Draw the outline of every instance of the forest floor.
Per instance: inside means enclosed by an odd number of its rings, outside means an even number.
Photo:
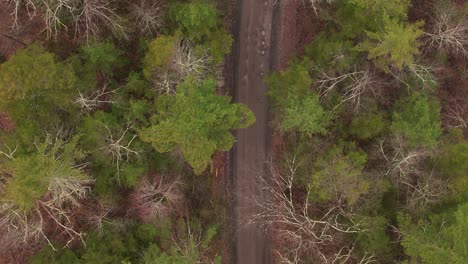
[[[31,18],[25,14],[18,14],[18,27],[14,29],[12,28],[13,22],[13,15],[12,17],[13,7],[4,1],[0,1],[0,55],[7,59],[11,57],[15,53],[17,49],[23,48],[27,44],[31,43],[43,37],[42,34],[43,23],[39,16]]]

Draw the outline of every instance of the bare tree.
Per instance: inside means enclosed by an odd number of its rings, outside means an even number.
[[[63,29],[68,30],[67,25],[63,22],[63,18],[65,14],[71,15],[77,10],[75,5],[76,1],[72,0],[40,0],[39,6],[43,9],[43,15],[45,22],[45,29],[48,37],[56,37],[60,30]]]
[[[402,180],[401,183],[407,187],[407,207],[414,211],[421,208],[425,208],[429,205],[435,204],[439,202],[448,192],[448,180],[443,180],[435,177],[434,172],[431,172],[423,177],[419,177],[415,183],[410,181]]]
[[[199,48],[196,48],[192,41],[185,39],[175,42],[174,44],[175,50],[168,67],[161,70],[160,71],[156,70],[154,80],[157,91],[162,94],[174,94],[176,91],[176,86],[186,78],[189,76],[196,79],[201,79],[208,73],[210,60],[207,52]]]
[[[132,195],[132,211],[136,212],[139,218],[145,221],[150,221],[156,219],[163,219],[168,216],[172,212],[180,208],[184,200],[183,185],[179,178],[172,175],[161,174],[157,174],[151,179],[144,178],[137,187]]]
[[[74,27],[75,38],[83,34],[88,41],[92,37],[100,37],[104,30],[108,30],[115,35],[126,37],[124,28],[122,24],[123,19],[117,14],[113,5],[113,0],[21,0],[10,0],[10,3],[14,6],[12,14],[13,18],[13,27],[18,27],[18,15],[22,9],[31,17],[39,14],[44,18],[45,24],[44,32],[46,31],[48,37],[56,37],[61,30],[68,30]],[[70,22],[64,22],[70,19]]]
[[[160,31],[163,25],[164,20],[164,9],[165,7],[162,1],[158,0],[140,0],[139,2],[137,1],[134,3],[130,4],[129,9],[130,19],[134,21],[134,25],[135,29],[142,33],[146,35],[153,36]]]
[[[181,40],[176,49],[175,54],[173,58],[174,68],[177,73],[183,78],[190,76],[196,78],[201,78],[205,75],[209,65],[209,57],[206,51],[196,48],[192,41],[188,40]]]
[[[55,152],[61,146],[56,143],[52,148],[53,153],[51,157],[54,159],[54,164],[52,169],[47,176],[47,191],[41,198],[32,202],[32,207],[26,210],[18,204],[17,200],[12,198],[0,200],[0,228],[5,229],[11,245],[19,245],[33,241],[44,239],[53,247],[50,237],[50,230],[60,233],[61,236],[66,238],[66,246],[74,240],[81,240],[84,244],[83,233],[78,230],[73,218],[76,208],[82,207],[81,201],[85,199],[90,191],[90,185],[93,181],[86,177],[77,177],[77,175],[69,175],[65,173],[71,173],[81,172],[86,164],[72,165],[64,160],[61,155],[56,155]],[[6,192],[8,188],[8,179],[16,176],[6,171],[2,171],[0,178],[0,193]],[[12,160],[16,159],[14,156],[15,151],[10,151],[4,155]],[[39,155],[50,155],[45,153],[39,152]],[[48,140],[45,145],[50,144]]]
[[[109,223],[111,222],[108,217],[112,209],[112,207],[104,204],[100,202],[97,202],[96,206],[92,208],[92,209],[86,218],[87,222],[101,235],[103,234],[103,229],[104,223]]]
[[[439,0],[434,3],[432,18],[428,26],[428,30],[424,33],[428,38],[428,47],[433,48],[455,54],[458,54],[464,56],[468,56],[468,16],[464,13],[463,8],[459,7],[451,1],[445,0]]]
[[[11,14],[13,18],[13,22],[12,27],[16,30],[19,26],[18,22],[20,13],[23,8],[25,9],[28,16],[31,17],[35,16],[37,10],[35,2],[32,0],[5,0],[3,1],[8,2],[9,5],[13,5],[13,10]]]
[[[111,156],[113,161],[115,164],[117,172],[116,175],[117,180],[120,185],[120,175],[122,163],[128,162],[131,156],[138,156],[139,154],[137,151],[132,149],[131,146],[133,142],[138,136],[135,134],[131,136],[130,140],[126,139],[127,134],[133,127],[132,123],[128,123],[124,131],[119,136],[115,136],[111,130],[106,124],[102,124],[106,129],[108,133],[106,141],[107,144],[99,149],[104,151],[107,154]]]
[[[446,108],[445,106],[443,113],[443,116],[447,118],[449,122],[446,123],[448,123],[448,127],[453,128],[468,128],[468,109],[467,102],[465,99],[461,98],[456,98],[446,104]]]
[[[109,30],[113,35],[126,37],[125,31],[122,22],[122,18],[117,14],[113,5],[113,0],[82,0],[82,2],[75,17],[75,37],[83,33],[88,41],[92,37],[98,37],[103,33],[103,29]]]
[[[380,142],[380,151],[384,159],[387,163],[387,170],[385,174],[392,182],[400,187],[401,193],[405,195],[406,199],[406,206],[413,210],[420,208],[425,208],[429,205],[434,204],[440,201],[448,191],[448,180],[443,180],[436,176],[434,172],[427,168],[426,161],[431,158],[432,154],[430,150],[422,148],[408,148],[402,137],[396,136],[391,142],[390,149],[384,147],[383,142]]]
[[[96,91],[95,92],[88,95],[82,94],[84,93],[79,92],[79,96],[75,101],[74,103],[78,105],[80,108],[82,112],[90,112],[98,108],[103,105],[107,104],[111,104],[116,103],[110,99],[111,94],[115,93],[116,90],[108,91],[107,90],[107,84],[105,84],[100,90]]]
[[[320,78],[318,82],[320,91],[320,96],[323,97],[329,94],[331,91],[339,89],[340,85],[344,85],[343,92],[343,99],[340,105],[348,101],[352,101],[355,106],[355,111],[358,111],[361,106],[361,98],[364,93],[369,92],[375,93],[374,92],[373,88],[376,83],[376,78],[373,72],[368,68],[362,70],[355,70],[352,72],[347,73],[336,76],[332,76],[321,70],[318,70],[320,74]]]
[[[422,163],[430,157],[431,153],[429,150],[422,148],[416,148],[412,149],[408,147],[403,137],[398,135],[390,140],[390,146],[386,148],[383,141],[381,141],[379,146],[382,156],[388,164],[388,168],[384,175],[388,176],[396,182],[399,182],[403,180],[407,180],[410,176],[416,174],[420,175],[426,172],[424,168],[422,168]]]
[[[359,223],[354,222],[351,213],[339,206],[330,206],[324,209],[314,208],[309,202],[308,196],[310,191],[308,188],[302,195],[296,195],[294,184],[297,169],[299,165],[295,157],[286,161],[287,165],[284,173],[280,173],[271,162],[267,163],[269,173],[258,176],[258,181],[261,191],[256,194],[252,194],[252,202],[258,208],[258,212],[247,219],[247,223],[256,223],[265,228],[270,228],[282,243],[275,252],[283,263],[300,263],[313,260],[322,263],[345,263],[348,259],[353,258],[352,253],[355,247],[342,244],[345,234],[363,232]],[[338,248],[335,252],[329,248]],[[343,223],[342,219],[346,219],[347,224]]]

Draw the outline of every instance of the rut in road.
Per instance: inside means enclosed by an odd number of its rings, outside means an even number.
[[[269,124],[268,98],[266,96],[267,87],[263,80],[270,71],[274,61],[274,39],[275,28],[274,19],[277,0],[239,0],[237,16],[234,27],[236,42],[235,41],[234,95],[235,101],[247,105],[254,113],[257,121],[250,127],[236,132],[237,142],[232,151],[232,171],[233,183],[236,194],[233,206],[235,233],[235,241],[232,259],[233,263],[244,264],[253,264],[272,263],[269,236],[263,232],[258,225],[244,225],[246,219],[257,210],[249,201],[248,196],[260,191],[256,185],[256,176],[265,170],[265,162],[270,151],[271,131]]]

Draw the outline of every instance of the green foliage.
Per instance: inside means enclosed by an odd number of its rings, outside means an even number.
[[[369,181],[364,177],[362,171],[366,163],[367,156],[363,151],[358,149],[351,143],[346,143],[334,146],[327,150],[327,152],[320,156],[314,164],[309,186],[310,190],[309,199],[319,202],[335,201],[340,202],[345,202],[352,206],[356,203],[360,196],[367,193],[370,185]]]
[[[69,249],[62,250],[57,252],[49,246],[46,246],[40,251],[31,258],[29,262],[31,264],[42,264],[46,263],[55,264],[79,264],[80,262],[78,257],[74,252]]]
[[[351,3],[357,7],[370,13],[374,15],[378,15],[377,14],[383,18],[394,18],[399,20],[403,20],[407,18],[407,11],[410,4],[410,0],[347,0]]]
[[[216,8],[213,4],[203,1],[195,1],[188,3],[177,3],[173,4],[170,8],[169,14],[172,19],[175,23],[178,29],[185,35],[189,37],[194,39],[199,40],[205,36],[210,34],[211,31],[216,29],[219,20],[218,16],[218,12]]]
[[[147,224],[131,225],[119,229],[109,224],[104,225],[102,230],[93,232],[86,240],[86,248],[73,251],[65,249],[54,251],[48,246],[43,249],[31,259],[31,264],[47,263],[56,264],[66,264],[70,263],[93,264],[97,263],[108,264],[120,263],[169,264],[220,263],[220,257],[216,255],[214,257],[206,255],[207,249],[212,244],[217,231],[217,227],[209,227],[205,231],[198,222],[191,222],[187,223],[181,219],[176,226],[166,225],[156,226]]]
[[[211,226],[205,229],[201,225],[198,221],[192,221],[188,222],[179,220],[174,230],[177,234],[178,241],[174,241],[180,246],[178,248],[172,247],[170,253],[171,259],[176,263],[186,264],[197,263],[220,263],[220,256],[216,255],[213,258],[205,256],[205,254],[209,247],[213,242],[214,237],[217,235],[217,226]],[[149,262],[153,264],[158,262]]]
[[[419,54],[419,48],[422,44],[417,39],[424,33],[421,29],[422,23],[418,22],[413,24],[403,24],[394,20],[386,21],[383,31],[374,32],[366,31],[366,34],[369,39],[360,43],[357,47],[358,50],[368,52],[368,59],[374,60],[376,66],[388,71],[391,66],[394,66],[401,70],[405,66],[413,64],[415,56]]]
[[[122,261],[132,261],[138,259],[138,255],[140,247],[144,247],[149,241],[142,241],[136,237],[134,228],[125,232],[117,232],[111,228],[105,228],[100,236],[98,232],[93,233],[86,241],[86,249],[81,256],[81,263],[91,264],[92,263],[98,263],[107,264],[122,263]]]
[[[280,117],[280,122],[279,127],[282,132],[292,132],[296,131],[310,135],[318,133],[321,134],[326,134],[326,127],[330,118],[330,114],[325,111],[320,104],[318,96],[310,90],[312,82],[309,72],[306,66],[306,62],[292,64],[287,70],[271,75],[268,79],[268,83],[270,87],[269,96],[271,97],[273,106]]]
[[[398,217],[399,225],[403,235],[403,239],[401,243],[410,259],[410,263],[420,263],[435,264],[444,263],[451,264],[468,263],[468,202],[458,206],[456,211],[438,215],[432,215],[428,221],[420,220],[416,223],[412,222],[410,217],[405,215]]]
[[[111,114],[101,111],[96,111],[92,116],[88,116],[84,118],[82,123],[78,129],[78,132],[83,135],[80,142],[84,149],[88,150],[92,154],[95,161],[101,163],[108,164],[109,159],[108,155],[104,153],[103,148],[108,145],[109,131],[115,131],[120,128],[119,123],[117,117]]]
[[[439,112],[440,108],[439,104],[436,100],[427,98],[423,95],[416,93],[398,103],[396,107],[398,110],[393,113],[393,118],[391,128],[394,133],[403,135],[407,139],[410,146],[430,146],[435,144],[440,136],[441,132],[440,116]]]
[[[163,95],[157,98],[155,105],[157,114],[151,120],[152,126],[140,130],[140,136],[143,141],[150,143],[158,152],[167,152],[179,148],[187,161],[197,174],[202,173],[210,162],[215,151],[220,150],[226,151],[230,149],[235,141],[229,130],[247,127],[253,123],[255,119],[253,113],[242,104],[230,104],[230,98],[226,96],[217,96],[215,92],[216,84],[214,79],[208,79],[200,83],[189,78],[178,86],[176,95]]]
[[[77,147],[78,137],[67,143],[62,141],[51,142],[49,138],[47,142],[37,145],[37,151],[31,154],[15,157],[4,162],[1,166],[2,173],[7,173],[12,176],[6,179],[4,192],[0,195],[0,201],[5,202],[14,202],[15,206],[21,211],[25,213],[35,207],[36,201],[45,196],[52,181],[59,178],[80,179],[87,179],[88,177],[81,169],[75,166],[76,162],[84,158],[84,153]]]
[[[158,37],[149,43],[147,52],[143,60],[143,71],[144,75],[147,79],[151,80],[153,70],[156,68],[162,68],[166,67],[169,63],[171,58],[174,54],[175,48],[175,43],[177,42],[177,38],[173,36],[163,36]]]
[[[299,96],[301,95],[293,96],[294,95],[289,96],[287,103],[284,107],[283,112],[284,115],[283,120],[280,126],[281,131],[286,132],[298,131],[305,134],[310,135],[318,133],[319,134],[325,134],[326,130],[325,128],[329,120],[329,114],[321,107],[318,95],[311,93],[307,96]]]
[[[364,224],[362,228],[366,231],[357,233],[356,237],[356,241],[361,249],[362,252],[372,253],[381,258],[385,258],[389,255],[391,251],[391,247],[390,245],[391,241],[389,237],[386,233],[386,229],[388,225],[388,221],[385,217],[381,216],[366,216],[358,219]]]
[[[45,51],[42,47],[37,44],[32,44],[24,49],[20,50],[8,61],[0,65],[0,96],[2,101],[18,103],[19,102],[27,102],[30,109],[41,108],[39,107],[50,108],[54,106],[67,107],[71,105],[72,101],[72,97],[75,93],[74,86],[76,78],[71,66],[58,62],[54,54]]]
[[[117,48],[116,48],[114,44],[110,42],[96,42],[96,41],[82,47],[81,48],[82,56],[85,61],[90,65],[86,67],[90,67],[93,68],[95,73],[98,69],[106,73],[112,73],[112,69],[123,65],[123,61],[122,57],[123,53]]]
[[[354,38],[360,36],[365,30],[375,32],[384,26],[384,21],[391,19],[401,23],[407,20],[407,11],[410,4],[410,0],[344,0],[338,2],[338,8],[336,12],[336,21],[339,26],[340,30],[337,35],[345,39]]]
[[[468,163],[466,162],[468,159],[468,142],[464,141],[453,145],[450,145],[443,150],[440,154],[437,161],[437,166],[442,174],[447,177],[462,177],[467,176],[468,170]]]
[[[306,47],[306,56],[313,58],[313,62],[318,69],[325,70],[328,72],[346,72],[347,70],[358,62],[358,53],[354,47],[353,41],[348,40],[344,41],[336,37],[330,37],[322,33],[317,36],[312,44]]]
[[[121,167],[120,169],[119,178],[121,184],[128,187],[134,187],[138,182],[141,176],[145,173],[146,169],[147,169],[145,165],[136,163],[124,163]]]
[[[367,113],[359,115],[353,119],[350,125],[349,130],[349,134],[355,137],[360,140],[368,140],[373,138],[381,134],[384,130],[386,126],[385,117],[384,112],[370,112],[372,113]]]
[[[123,100],[130,98],[140,98],[142,97],[148,99],[152,99],[155,95],[151,88],[151,83],[147,80],[145,78],[143,74],[139,73],[131,72],[128,77],[126,85],[123,87],[121,96],[124,97]]]
[[[233,42],[232,36],[223,28],[211,31],[207,36],[206,42],[203,46],[207,48],[212,58],[214,65],[219,64],[223,62],[224,55],[229,53],[231,50],[231,46]]]
[[[468,142],[464,141],[458,143],[449,145],[442,148],[438,154],[435,162],[436,168],[443,177],[450,179],[449,188],[452,190],[455,197],[468,197]]]
[[[136,132],[126,127],[122,127],[122,122],[116,115],[97,110],[92,116],[86,116],[77,131],[82,135],[80,143],[91,155],[96,179],[95,186],[95,191],[100,194],[106,194],[111,191],[116,182],[130,187],[135,185],[139,177],[146,171],[146,167],[140,159],[136,159],[137,155],[133,153],[127,153],[125,149],[118,150],[119,146],[127,147],[131,150],[140,149],[141,143],[136,137]]]

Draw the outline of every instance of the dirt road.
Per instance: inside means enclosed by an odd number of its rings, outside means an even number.
[[[258,192],[255,182],[255,178],[265,167],[265,162],[269,152],[272,132],[269,127],[268,101],[266,95],[267,88],[264,82],[264,77],[268,75],[273,65],[274,57],[274,39],[273,35],[274,27],[275,0],[238,0],[237,20],[234,29],[236,37],[235,50],[235,62],[234,93],[235,101],[246,104],[255,114],[256,122],[250,127],[236,132],[237,142],[233,150],[232,160],[233,182],[237,195],[234,203],[235,231],[235,242],[232,262],[240,264],[256,264],[271,263],[271,253],[268,235],[261,232],[259,227],[254,225],[246,226],[242,222],[257,210],[246,197],[250,194]]]

